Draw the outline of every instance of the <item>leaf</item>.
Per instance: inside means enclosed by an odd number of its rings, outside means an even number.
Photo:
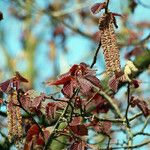
[[[91,7],[91,11],[93,14],[97,14],[98,13],[103,9],[106,7],[106,2],[102,3],[96,3]]]
[[[100,122],[95,118],[86,126],[93,126],[94,130],[97,132],[102,133],[108,135],[110,135],[111,129],[111,122],[106,121],[102,122]]]
[[[119,82],[114,75],[109,79],[108,83],[109,87],[115,92],[116,92],[118,88]]]
[[[63,86],[62,92],[66,97],[70,98],[73,94],[73,88],[74,90],[73,85],[71,82],[69,82]]]
[[[70,130],[75,134],[79,136],[83,136],[88,135],[88,131],[86,126],[84,125],[78,125],[74,126],[69,126]]]
[[[58,80],[51,82],[48,83],[48,85],[60,85],[65,84],[71,80],[71,77],[69,76],[65,77],[67,76],[60,78]]]
[[[133,88],[138,88],[139,86],[139,81],[134,79],[135,80],[132,80],[131,84],[135,87]]]
[[[88,93],[91,89],[93,87],[91,82],[83,78],[78,78],[79,86],[80,84],[81,89],[80,89],[83,94],[88,94]]]
[[[45,96],[44,92],[43,94],[42,92],[40,95],[34,98],[30,107],[37,109],[40,109],[41,102],[44,100]]]
[[[72,122],[68,124],[71,126],[73,126],[80,125],[82,120],[82,117],[73,117],[72,121],[70,121]]]
[[[98,87],[101,88],[102,88],[100,81],[97,77],[92,75],[89,75],[85,77],[88,81],[90,81],[93,85]]]
[[[46,110],[45,108],[46,113],[46,117],[49,119],[54,119],[55,118],[55,114],[57,109],[57,103],[55,102],[49,102],[46,106]]]
[[[107,135],[110,135],[111,129],[111,122],[106,121],[101,123],[100,122],[100,126],[101,132]]]
[[[91,95],[89,99],[93,98],[92,99],[92,101],[86,106],[86,110],[91,109],[89,108],[94,107],[93,111],[91,112],[99,114],[100,113],[107,113],[109,111],[110,107],[110,106],[107,102],[101,95],[97,94],[96,93],[96,96],[94,92],[93,95]]]
[[[44,145],[45,143],[42,137],[39,136],[36,141],[36,144],[39,145]]]
[[[10,84],[12,81],[12,79],[10,79],[0,84],[0,91],[4,92],[5,93],[9,91],[11,89]]]
[[[35,124],[33,124],[30,128],[27,133],[27,135],[26,139],[28,142],[31,141],[34,135],[37,136],[39,133],[39,127]]]
[[[138,100],[140,99],[133,97],[135,96],[132,96],[130,101],[131,107],[135,107],[136,106],[142,111],[144,116],[146,117],[150,115],[150,109],[148,107],[148,103],[147,105],[146,101],[142,100]]]
[[[76,141],[72,143],[68,150],[85,150],[86,149],[86,145],[85,142],[81,141]]]

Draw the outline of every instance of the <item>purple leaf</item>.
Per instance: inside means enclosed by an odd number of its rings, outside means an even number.
[[[105,2],[103,3],[98,3],[94,4],[91,8],[91,12],[94,14],[96,14],[100,12],[100,11],[106,7],[106,3]]]

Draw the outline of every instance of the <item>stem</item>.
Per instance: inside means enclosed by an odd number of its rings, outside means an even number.
[[[130,83],[128,83],[127,88],[127,107],[125,115],[127,125],[130,129],[130,126],[128,118],[128,113],[130,105]]]
[[[94,56],[93,61],[90,67],[91,68],[93,68],[94,64],[95,65],[97,58],[97,56],[101,46],[101,41],[100,39],[99,44],[97,48]]]
[[[106,4],[105,13],[108,13],[108,10],[109,0],[106,0]]]

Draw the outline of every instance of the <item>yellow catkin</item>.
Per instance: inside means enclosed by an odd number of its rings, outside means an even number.
[[[113,25],[114,23],[113,19],[114,21],[113,15],[110,13],[106,13],[108,14],[103,14],[101,18],[99,20],[99,27],[101,34],[101,43],[103,50],[103,52],[105,60],[106,68],[106,72],[108,75],[112,75],[112,73],[117,72],[115,71],[120,72],[121,70],[120,61],[120,57],[119,50],[117,46],[117,42],[115,33]]]
[[[19,139],[20,137],[21,139],[22,133],[22,118],[21,111],[20,107],[18,107],[19,104],[17,98],[17,93],[16,91],[12,91],[10,95],[8,97],[7,111],[8,119],[8,137],[10,141],[15,140],[15,141]]]
[[[8,98],[7,111],[8,127],[8,138],[10,142],[11,142],[13,134],[13,112],[11,100],[11,96],[9,94]]]

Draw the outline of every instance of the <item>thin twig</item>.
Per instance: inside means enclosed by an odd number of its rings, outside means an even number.
[[[140,113],[136,114],[130,118],[129,117],[129,121],[132,121],[138,117],[139,117],[144,114],[142,112],[138,112]]]
[[[128,127],[130,128],[128,117],[128,113],[130,105],[130,83],[128,83],[127,88],[127,106],[125,114],[126,122]]]
[[[101,41],[100,39],[99,44],[96,50],[92,63],[90,67],[90,68],[94,68],[93,67],[96,62],[98,53],[100,49],[101,45]]]
[[[105,13],[108,13],[108,10],[109,0],[106,0],[106,2]]]
[[[145,132],[144,131],[147,126],[149,122],[150,117],[148,116],[145,121],[143,128],[142,127],[141,132]]]
[[[130,146],[126,146],[114,147],[110,147],[114,150],[115,149],[124,149],[122,148],[127,149],[129,149],[127,150],[132,149],[139,148],[146,145],[150,143],[150,140],[148,140],[140,144]],[[101,148],[101,150],[102,150],[102,149]]]
[[[138,135],[150,136],[150,133],[138,132],[132,135],[134,136],[134,137]]]

